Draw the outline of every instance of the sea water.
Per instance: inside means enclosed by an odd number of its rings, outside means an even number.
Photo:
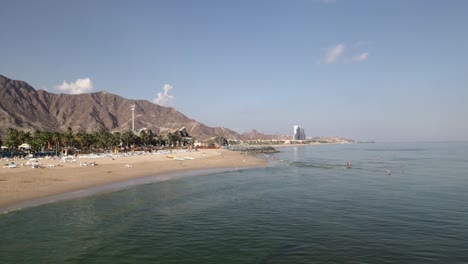
[[[389,143],[309,146],[281,148],[280,153],[265,157],[272,161],[268,167],[214,173],[137,186],[114,192],[27,208],[0,215],[0,263],[468,263],[468,142],[451,142],[447,143]],[[346,165],[350,160],[352,167]]]

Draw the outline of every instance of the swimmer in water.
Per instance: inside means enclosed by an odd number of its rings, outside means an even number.
[[[391,174],[391,170],[389,168],[387,171],[387,175],[390,176]]]
[[[349,161],[347,163],[347,168],[351,168],[352,167],[352,163],[353,162]]]

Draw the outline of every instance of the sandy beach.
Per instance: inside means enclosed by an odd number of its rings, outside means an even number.
[[[208,149],[189,152],[183,152],[171,154],[150,154],[126,156],[118,155],[113,158],[109,157],[78,156],[75,160],[70,159],[66,163],[61,160],[45,159],[37,159],[41,165],[40,169],[25,165],[29,160],[16,160],[17,168],[0,167],[0,209],[31,200],[75,191],[97,186],[110,184],[127,180],[187,171],[220,168],[235,168],[252,167],[265,165],[266,161],[256,157],[226,150]],[[8,160],[2,159],[2,165],[7,164]],[[91,166],[92,162],[97,165]]]

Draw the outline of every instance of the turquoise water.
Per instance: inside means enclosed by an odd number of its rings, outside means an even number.
[[[265,168],[235,171],[190,177],[152,184],[131,187],[121,191],[42,205],[0,215],[0,263],[468,263],[468,143],[402,143],[306,146],[297,148],[282,148],[280,153],[270,156],[273,165]],[[352,161],[352,168],[345,167],[348,160]],[[388,177],[387,170],[393,173]]]

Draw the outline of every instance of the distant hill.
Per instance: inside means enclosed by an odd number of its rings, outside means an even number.
[[[241,134],[241,139],[246,140],[269,140],[276,139],[279,137],[276,135],[266,135],[254,129],[248,132]]]
[[[51,93],[43,90],[36,90],[24,81],[13,80],[1,75],[0,76],[0,133],[3,133],[9,127],[25,130],[33,131],[37,129],[49,131],[65,131],[69,126],[75,131],[82,131],[91,132],[103,126],[112,132],[117,131],[123,132],[131,128],[132,120],[131,105],[135,104],[135,129],[147,128],[158,134],[165,131],[177,129],[185,127],[188,133],[198,139],[205,139],[216,136],[221,136],[226,138],[241,139],[241,135],[229,129],[221,127],[209,127],[186,116],[173,108],[161,106],[145,100],[131,100],[104,91],[75,95]]]
[[[308,138],[308,140],[312,140],[313,141],[330,143],[339,144],[352,143],[356,142],[354,140],[336,136],[329,136],[325,137],[316,137]]]

